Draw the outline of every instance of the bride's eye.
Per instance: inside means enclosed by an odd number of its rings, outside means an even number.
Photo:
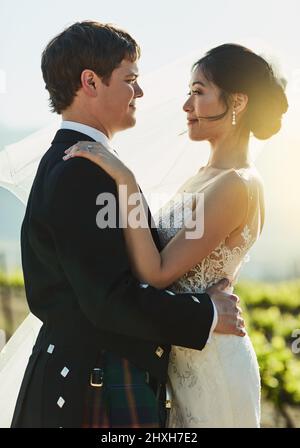
[[[189,91],[187,95],[190,96],[193,94],[194,95],[200,95],[204,94],[200,91],[198,90],[191,90],[193,91]]]
[[[136,80],[135,78],[133,79],[128,79],[126,82],[130,84],[134,84]]]

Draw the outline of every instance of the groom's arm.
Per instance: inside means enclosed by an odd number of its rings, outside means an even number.
[[[68,281],[76,296],[79,306],[90,321],[100,329],[123,335],[141,338],[150,341],[176,345],[202,350],[207,341],[214,317],[213,305],[208,294],[171,294],[164,290],[158,290],[151,287],[143,288],[131,273],[122,228],[118,228],[118,216],[117,191],[115,183],[106,173],[87,160],[76,159],[63,162],[57,168],[57,179],[49,201],[49,226],[52,230],[59,259]],[[100,193],[110,193],[116,202],[116,207],[111,217],[113,221],[117,214],[116,227],[99,228],[96,223],[96,216],[103,207],[96,206],[96,199]]]

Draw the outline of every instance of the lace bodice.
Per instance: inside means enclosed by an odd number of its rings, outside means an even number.
[[[238,232],[235,232],[222,241],[209,255],[177,281],[170,288],[177,292],[202,292],[217,281],[225,277],[229,279],[233,284],[236,282],[238,274],[243,264],[249,260],[249,250],[259,235],[261,222],[260,218],[259,201],[259,192],[256,175],[255,177],[250,169],[245,169],[241,170],[235,170],[247,185],[248,193],[248,211],[244,224]],[[203,192],[207,186],[214,182],[218,178],[227,174],[223,171],[208,182],[202,183],[199,175],[191,178],[167,204],[156,214],[155,219],[157,224],[160,240],[163,247],[175,236],[177,232],[183,228],[185,218],[188,216],[182,212],[184,205],[183,192],[194,193]]]

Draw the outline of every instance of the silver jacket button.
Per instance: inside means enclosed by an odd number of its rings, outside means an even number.
[[[68,375],[69,371],[70,370],[66,367],[64,367],[61,372],[60,372],[63,377],[66,377]]]
[[[52,354],[54,350],[55,346],[52,344],[51,344],[48,346],[47,353]]]
[[[159,346],[158,346],[155,352],[158,357],[161,358],[164,353],[164,349]]]
[[[65,400],[61,397],[60,396],[57,402],[57,405],[61,408],[64,406],[65,402]]]

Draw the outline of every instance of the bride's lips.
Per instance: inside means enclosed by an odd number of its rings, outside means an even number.
[[[136,110],[136,106],[133,104],[129,104],[129,108],[134,109],[132,110]]]
[[[190,126],[196,123],[198,123],[198,119],[187,119],[187,123],[189,127]]]

